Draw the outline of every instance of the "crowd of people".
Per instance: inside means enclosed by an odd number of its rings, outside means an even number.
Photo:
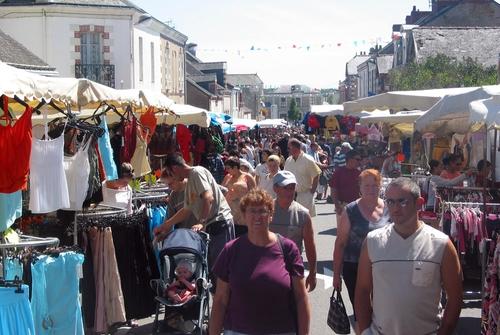
[[[461,157],[452,154],[442,162],[430,160],[429,174],[422,188],[410,179],[401,177],[400,152],[391,151],[379,160],[380,164],[347,141],[337,142],[320,137],[283,133],[280,137],[272,136],[256,141],[246,138],[237,143],[229,143],[223,152],[217,153],[212,145],[201,162],[201,166],[189,166],[179,154],[170,154],[166,159],[161,179],[172,189],[169,202],[173,215],[154,231],[159,236],[167,234],[174,226],[206,231],[210,234],[209,265],[215,290],[209,334],[243,335],[248,334],[309,334],[310,313],[307,294],[316,288],[316,250],[311,217],[316,215],[315,200],[325,199],[334,206],[337,219],[337,236],[333,253],[333,287],[340,291],[344,282],[355,311],[356,331],[360,334],[413,334],[416,328],[423,334],[451,334],[459,317],[462,299],[461,272],[457,254],[448,236],[419,220],[418,211],[430,207],[435,197],[432,190],[437,185],[458,185],[475,174],[477,183],[488,183],[490,163],[482,160],[475,171],[461,172]],[[394,178],[385,190],[384,200],[380,197],[383,177]],[[444,313],[439,313],[442,287],[447,297]],[[303,249],[307,260],[308,276],[304,277]]]

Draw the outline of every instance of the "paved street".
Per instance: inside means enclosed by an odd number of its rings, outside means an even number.
[[[329,306],[329,298],[332,293],[332,260],[333,246],[336,235],[336,224],[335,215],[333,212],[333,205],[320,201],[317,205],[318,216],[313,219],[318,257],[318,284],[316,290],[310,294],[310,301],[312,308],[311,335],[333,334],[333,333],[326,324],[326,320]],[[470,285],[466,285],[465,301],[456,334],[463,335],[479,334],[480,324],[480,313],[481,302],[479,294],[477,293],[478,287],[470,287]],[[152,318],[140,320],[141,327],[133,329],[121,329],[118,334],[151,334]],[[344,287],[342,293],[349,315],[352,315],[352,308],[347,295],[347,291]]]

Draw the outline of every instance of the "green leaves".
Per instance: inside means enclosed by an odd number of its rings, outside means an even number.
[[[497,84],[497,71],[495,65],[485,68],[470,57],[459,61],[446,55],[440,54],[436,56],[428,58],[423,63],[412,63],[408,64],[403,68],[398,68],[394,69],[389,72],[389,78],[391,90],[415,90],[439,88],[480,86]]]
[[[288,112],[288,119],[291,121],[295,121],[300,119],[300,109],[297,105],[295,98],[291,98],[293,99],[291,100]]]

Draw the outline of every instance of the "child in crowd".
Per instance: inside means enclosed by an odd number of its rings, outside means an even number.
[[[167,287],[166,292],[167,297],[173,302],[178,304],[183,303],[187,301],[193,297],[196,293],[196,288],[194,282],[189,282],[193,274],[192,265],[189,261],[185,260],[181,260],[178,264],[175,270],[176,280]]]

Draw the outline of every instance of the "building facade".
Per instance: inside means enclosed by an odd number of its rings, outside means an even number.
[[[147,89],[165,93],[178,103],[184,103],[185,79],[185,45],[187,37],[162,23],[128,1],[112,0],[61,0],[54,2],[47,0],[6,0],[0,3],[0,28],[25,46],[45,62],[54,66],[62,77],[84,77],[113,88],[124,89],[134,88]]]
[[[302,119],[305,114],[311,111],[311,105],[319,105],[326,101],[324,96],[320,90],[311,89],[311,88],[305,85],[285,85],[272,89],[266,89],[264,92],[264,98],[263,98],[266,108],[271,111],[271,118],[280,118],[288,120],[288,113],[291,102],[295,100],[297,106],[300,110],[300,118]]]
[[[261,118],[261,110],[263,107],[263,82],[257,74],[226,74],[226,82],[233,87],[238,89],[239,95],[239,118],[247,118],[257,120]]]

